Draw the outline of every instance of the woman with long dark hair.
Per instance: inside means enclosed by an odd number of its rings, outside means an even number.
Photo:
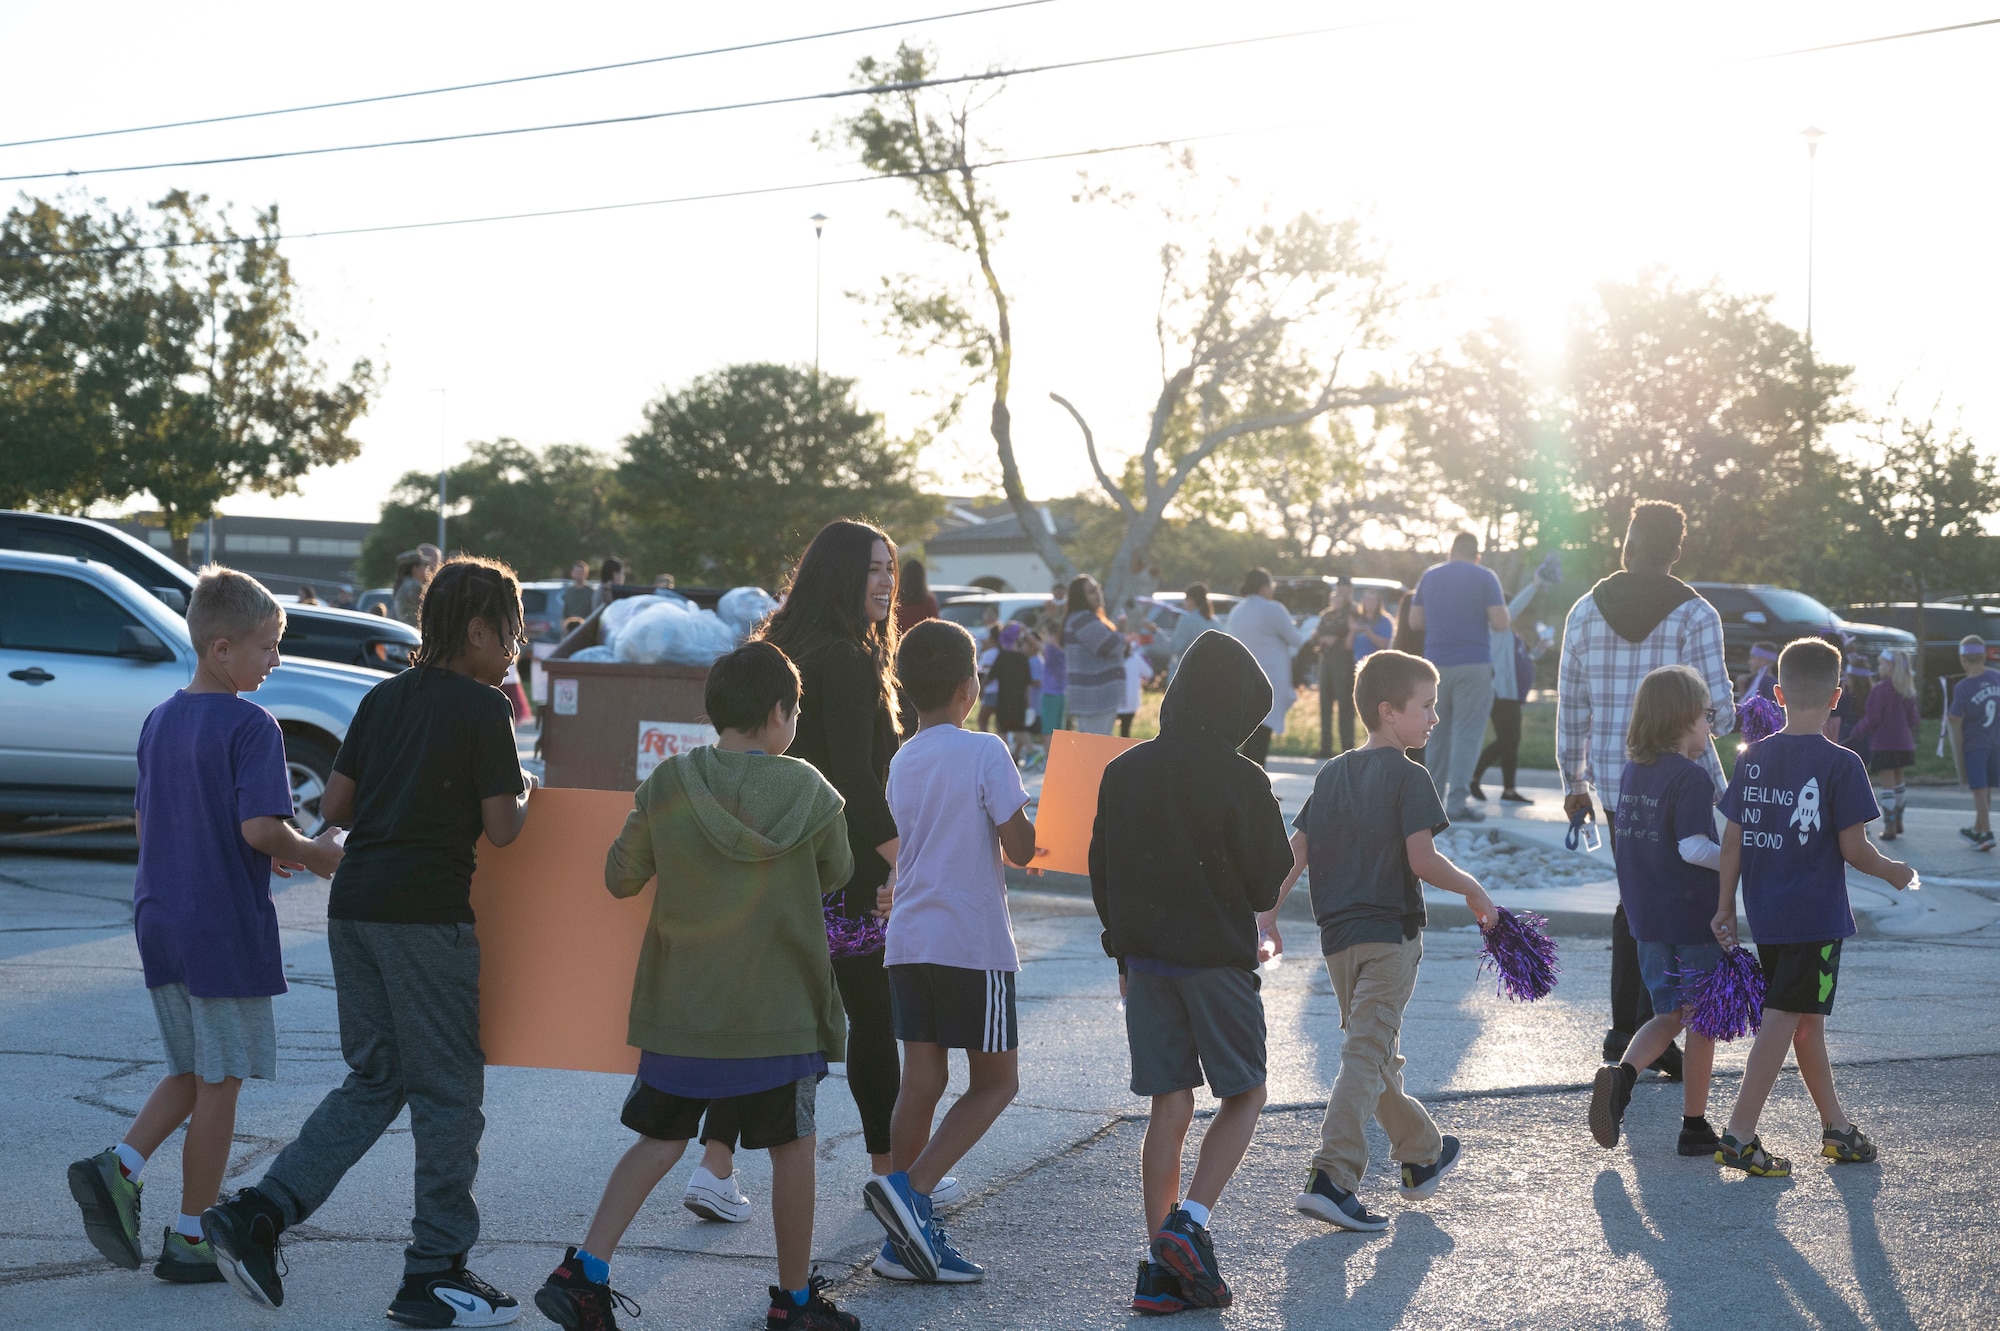
[[[884,532],[866,523],[839,519],[822,528],[799,559],[781,605],[755,635],[780,647],[799,669],[802,683],[796,739],[786,754],[812,764],[840,792],[855,869],[846,887],[829,901],[829,913],[859,922],[882,910],[897,851],[897,831],[885,797],[888,768],[900,740],[894,675],[897,566],[895,546]],[[890,1120],[900,1085],[900,1068],[892,1021],[890,993],[878,934],[871,952],[835,957],[832,966],[849,1022],[847,1073],[875,1174],[890,1174]],[[751,1207],[731,1178],[737,1124],[711,1119],[704,1127],[705,1158],[690,1182],[686,1204],[711,1219],[748,1220]]]
[[[1069,582],[1061,638],[1065,650],[1067,714],[1069,726],[1079,732],[1106,735],[1111,734],[1123,697],[1125,680],[1124,661],[1128,644],[1105,613],[1101,588],[1093,576],[1081,575]]]
[[[908,632],[914,625],[927,619],[938,617],[939,607],[938,601],[928,588],[927,571],[921,560],[910,558],[903,561],[896,602],[895,623],[898,636]]]

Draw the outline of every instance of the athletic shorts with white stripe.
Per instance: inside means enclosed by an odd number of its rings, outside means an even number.
[[[925,963],[887,965],[892,1000],[894,1033],[898,1039],[978,1052],[1007,1052],[1019,1047],[1015,972],[979,970]]]

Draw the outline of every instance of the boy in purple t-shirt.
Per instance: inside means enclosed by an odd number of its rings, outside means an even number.
[[[155,1275],[180,1284],[222,1280],[199,1219],[220,1190],[232,1141],[237,1097],[245,1077],[274,1078],[276,1045],[271,996],[287,991],[269,876],[300,868],[330,878],[343,853],[333,830],[309,841],[288,822],[294,811],[281,731],[271,713],[237,695],[257,690],[278,663],[284,611],[260,583],[244,574],[213,566],[203,569],[189,605],[188,626],[199,660],[192,682],[149,714],[139,739],[135,816],[140,849],[133,901],[139,952],[165,1049],[166,1072],[120,1143],[69,1167],[69,1182],[93,1245],[117,1266],[136,1270],[142,1263],[139,1223],[143,1171],[148,1157],[186,1120],[182,1196],[177,1220],[167,1228]]]
[[[1788,722],[1783,730],[1742,750],[1720,807],[1726,822],[1720,859],[1720,899],[1712,930],[1724,949],[1737,946],[1736,893],[1739,880],[1767,986],[1761,1027],[1749,1055],[1734,1110],[1714,1159],[1758,1177],[1788,1177],[1791,1162],[1767,1152],[1756,1134],[1757,1121],[1790,1047],[1823,1123],[1822,1154],[1838,1163],[1873,1161],[1877,1148],[1845,1115],[1835,1091],[1824,1033],[1837,982],[1842,939],[1855,933],[1844,873],[1848,865],[1906,890],[1917,878],[1911,867],[1884,857],[1866,837],[1866,824],[1880,814],[1858,756],[1824,738],[1825,723],[1840,694],[1841,653],[1820,639],[1800,639],[1780,654],[1776,692]]]

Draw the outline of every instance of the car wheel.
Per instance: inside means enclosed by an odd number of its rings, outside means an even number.
[[[287,766],[294,802],[294,821],[305,836],[314,837],[324,830],[326,823],[320,812],[320,803],[333,767],[333,754],[323,743],[309,736],[286,731],[284,739]]]

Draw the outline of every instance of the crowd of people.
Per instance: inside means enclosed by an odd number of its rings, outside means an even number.
[[[966,1283],[984,1275],[938,1218],[962,1190],[951,1173],[1016,1097],[1022,1036],[1004,864],[1031,865],[1037,845],[1017,744],[1037,679],[1041,720],[1107,735],[1131,706],[1133,647],[1090,577],[1076,578],[1046,621],[975,634],[946,620],[883,530],[841,520],[812,539],[770,619],[708,671],[704,704],[718,741],[666,759],[639,786],[602,876],[621,898],[659,881],[635,974],[627,1037],[641,1057],[619,1121],[636,1136],[533,1302],[559,1326],[610,1330],[635,1305],[611,1286],[611,1264],[628,1226],[669,1171],[700,1142],[682,1204],[707,1221],[748,1220],[735,1153],[768,1150],[776,1257],[767,1328],[854,1331],[811,1269],[819,1081],[844,1062],[871,1167],[861,1198],[885,1233],[872,1270],[889,1281]],[[414,1326],[491,1326],[514,1320],[522,1304],[466,1267],[481,1228],[472,1191],[484,1129],[478,943],[469,899],[477,839],[508,846],[534,812],[501,684],[521,648],[520,585],[503,564],[442,559],[420,588],[414,667],[370,692],[341,747],[321,805],[332,830],[309,841],[294,829],[278,724],[249,698],[276,664],[284,610],[246,574],[204,569],[187,616],[201,659],[194,681],[149,717],[139,749],[137,936],[168,1070],[121,1141],[69,1167],[86,1234],[119,1267],[141,1266],[140,1200],[148,1158],[185,1121],[181,1200],[154,1270],[173,1283],[223,1281],[267,1309],[285,1303],[281,1235],[311,1217],[408,1105],[415,1144],[415,1216],[389,1318]],[[1291,703],[1291,660],[1303,639],[1259,570],[1223,626],[1192,591],[1157,734],[1104,769],[1088,854],[1090,889],[1123,998],[1132,1092],[1151,1101],[1138,1162],[1144,1224],[1131,1307],[1149,1315],[1231,1304],[1210,1226],[1265,1105],[1266,1033],[1257,966],[1282,947],[1279,907],[1304,874],[1344,1033],[1341,1061],[1295,1208],[1345,1230],[1380,1231],[1390,1219],[1364,1196],[1371,1116],[1385,1131],[1404,1202],[1429,1199],[1466,1151],[1404,1087],[1400,1036],[1421,960],[1425,884],[1463,897],[1482,929],[1497,921],[1491,896],[1438,849],[1436,836],[1470,811],[1485,720],[1522,685],[1512,626],[1545,574],[1508,601],[1466,537],[1391,616],[1373,594],[1331,607],[1318,626],[1322,697],[1367,736],[1326,761],[1288,829],[1261,762]],[[1578,822],[1606,809],[1619,878],[1611,1026],[1588,1112],[1594,1137],[1614,1146],[1638,1073],[1666,1060],[1685,1024],[1689,978],[1736,947],[1739,891],[1769,984],[1763,1025],[1725,1132],[1706,1121],[1712,1044],[1688,1035],[1680,1151],[1766,1178],[1791,1169],[1756,1133],[1762,1105],[1790,1048],[1823,1119],[1822,1154],[1839,1164],[1873,1161],[1877,1149],[1838,1102],[1824,1043],[1848,912],[1845,865],[1907,887],[1915,875],[1872,847],[1864,827],[1881,813],[1858,755],[1832,742],[1844,664],[1832,646],[1804,640],[1777,654],[1772,692],[1785,728],[1745,750],[1725,783],[1709,737],[1734,720],[1716,613],[1673,576],[1685,523],[1673,505],[1640,504],[1616,573],[1569,612],[1557,707],[1565,801]],[[331,878],[328,937],[347,1072],[253,1184],[219,1202],[241,1082],[275,1074],[274,996],[286,991],[270,877],[303,869]],[[1979,665],[1952,693],[1951,715],[1978,787],[2000,774],[2000,677]],[[1856,719],[1885,762],[1908,763],[1906,697],[1895,671]],[[1197,1086],[1220,1102],[1183,1177]],[[954,1049],[966,1055],[968,1086],[938,1118]]]

